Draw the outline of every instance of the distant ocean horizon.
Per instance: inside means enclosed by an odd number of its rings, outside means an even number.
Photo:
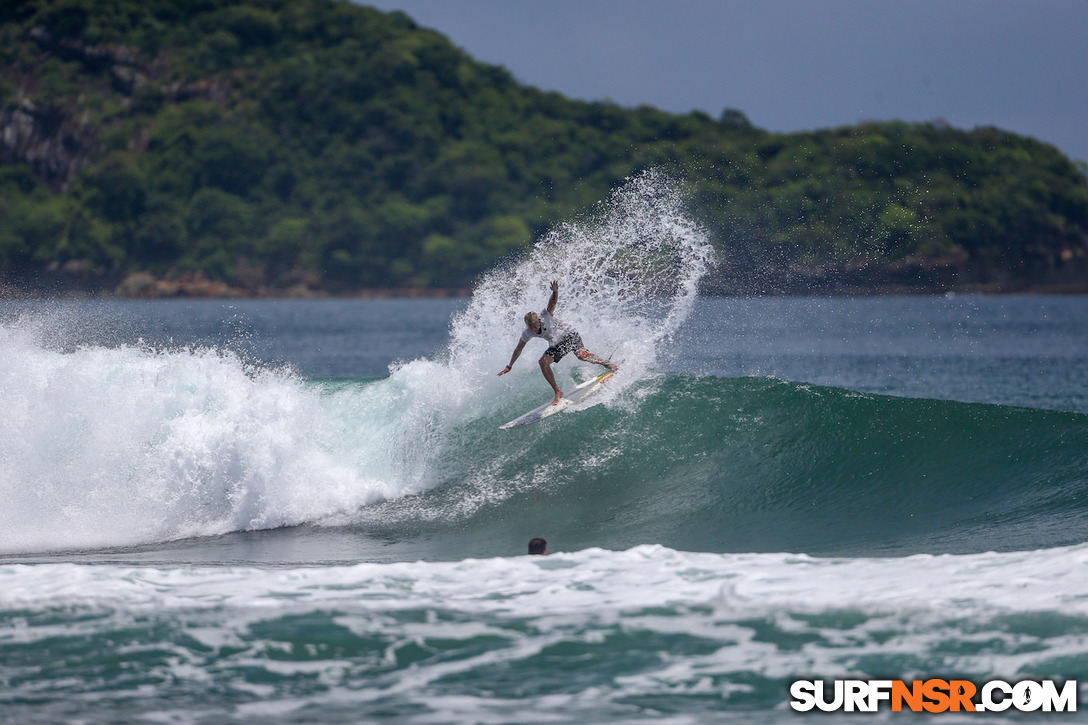
[[[1088,679],[1088,298],[1077,296],[699,297],[698,284],[714,261],[707,240],[672,186],[644,178],[620,190],[597,217],[557,229],[525,256],[487,274],[467,298],[268,300],[15,300],[0,302],[0,705],[5,722],[757,723],[797,721],[788,688],[797,679]],[[516,431],[497,427],[549,397],[532,343],[508,375],[497,377],[517,341],[523,312],[545,306],[550,279],[560,280],[559,313],[579,330],[588,348],[621,364],[620,373],[587,404]],[[560,385],[571,386],[599,369],[567,358],[555,366]],[[548,556],[526,556],[528,540],[546,537]],[[988,722],[1024,722],[1012,710],[983,716]],[[846,713],[822,718],[853,722],[875,716]]]

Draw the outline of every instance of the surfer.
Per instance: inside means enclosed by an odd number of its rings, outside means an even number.
[[[526,326],[513,352],[510,362],[498,375],[503,375],[509,372],[528,341],[534,337],[546,339],[550,345],[538,361],[546,381],[551,385],[555,393],[552,405],[558,404],[562,398],[562,391],[556,383],[551,365],[572,351],[578,359],[604,366],[614,372],[618,370],[618,366],[588,351],[584,346],[579,333],[554,315],[558,297],[558,280],[553,280],[550,285],[551,295],[546,308],[539,313],[529,312],[525,314],[524,319]]]
[[[528,555],[546,555],[546,540],[538,537],[530,540],[528,546]]]

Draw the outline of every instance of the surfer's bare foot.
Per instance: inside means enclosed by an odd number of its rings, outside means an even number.
[[[617,372],[619,369],[618,365],[611,363],[608,364],[609,369],[613,372]]]
[[[558,405],[562,398],[562,393],[557,393],[555,396],[553,402],[552,400],[552,405]]]

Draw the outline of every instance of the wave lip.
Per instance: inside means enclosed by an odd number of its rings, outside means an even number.
[[[381,482],[366,475],[366,466],[359,466],[322,397],[289,372],[253,369],[232,355],[210,350],[158,351],[131,347],[80,349],[65,355],[48,349],[5,326],[2,331],[7,352],[0,360],[0,394],[10,404],[0,424],[0,494],[6,504],[0,512],[0,549],[10,553],[121,545],[296,524],[369,503],[388,493]]]

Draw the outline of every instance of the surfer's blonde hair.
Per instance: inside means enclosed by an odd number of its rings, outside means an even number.
[[[526,325],[530,327],[534,324],[539,323],[539,317],[537,313],[530,311],[525,314],[524,319]]]

